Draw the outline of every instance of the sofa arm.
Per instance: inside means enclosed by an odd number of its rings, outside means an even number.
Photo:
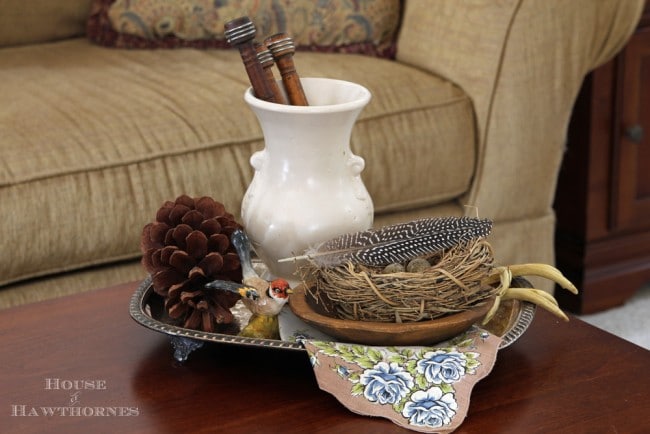
[[[552,214],[552,203],[559,169],[565,145],[565,136],[574,102],[584,77],[587,73],[613,56],[621,49],[636,26],[643,8],[644,0],[543,0],[476,0],[459,2],[455,0],[407,0],[398,45],[397,60],[431,71],[456,83],[468,93],[474,104],[478,143],[478,156],[475,173],[470,190],[461,200],[466,204],[475,205],[480,215],[501,221]]]

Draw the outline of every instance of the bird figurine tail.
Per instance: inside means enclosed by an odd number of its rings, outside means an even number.
[[[251,257],[251,244],[249,238],[243,230],[238,229],[231,234],[231,242],[235,249],[240,259],[242,269],[242,273],[244,280],[257,274],[253,267]]]

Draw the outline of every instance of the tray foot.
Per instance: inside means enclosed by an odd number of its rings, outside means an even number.
[[[204,342],[180,336],[171,336],[170,338],[172,346],[174,349],[174,359],[181,363],[186,361],[191,353],[197,349],[201,348]]]

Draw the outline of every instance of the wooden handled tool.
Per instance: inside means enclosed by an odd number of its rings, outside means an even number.
[[[267,101],[274,102],[276,98],[262,66],[258,61],[257,54],[254,44],[254,39],[256,32],[255,26],[249,18],[245,16],[228,22],[224,25],[225,31],[225,36],[229,44],[234,47],[238,48],[252,87],[256,97]]]
[[[301,84],[299,76],[294,65],[293,56],[295,52],[295,46],[293,40],[286,33],[278,33],[266,39],[265,44],[271,52],[279,69],[281,76],[290,104],[293,105],[307,106],[308,102]]]

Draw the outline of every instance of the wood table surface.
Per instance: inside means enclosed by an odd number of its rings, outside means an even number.
[[[5,433],[323,433],[381,433],[408,432],[389,421],[352,414],[332,396],[319,389],[305,352],[210,343],[192,354],[184,364],[175,363],[168,338],[136,323],[129,316],[127,305],[138,284],[132,283],[0,311],[1,362],[0,367],[0,432]],[[650,352],[573,318],[567,324],[539,309],[532,325],[518,341],[499,352],[493,372],[475,386],[467,418],[456,433],[650,433]]]

